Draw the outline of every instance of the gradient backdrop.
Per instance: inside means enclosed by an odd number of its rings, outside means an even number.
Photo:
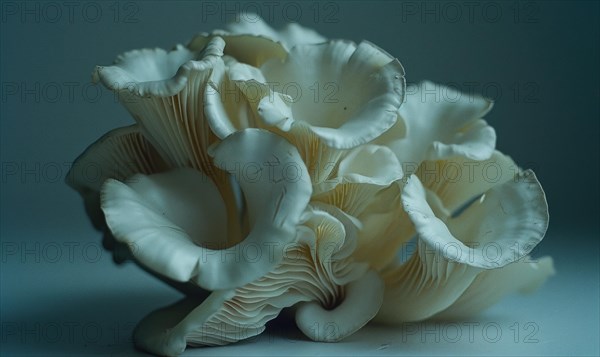
[[[277,28],[290,20],[314,28],[328,38],[367,39],[401,59],[409,83],[427,79],[491,97],[496,105],[486,118],[498,133],[498,148],[514,158],[521,166],[533,168],[546,190],[551,216],[550,229],[546,238],[534,252],[536,256],[552,254],[558,273],[534,296],[509,298],[483,315],[471,333],[467,324],[448,327],[420,323],[391,331],[372,327],[337,345],[307,343],[295,330],[285,334],[275,330],[251,342],[220,349],[188,350],[187,355],[287,353],[294,354],[370,354],[406,355],[425,354],[598,355],[599,285],[598,281],[599,145],[599,2],[585,1],[470,2],[466,1],[299,1],[293,2],[133,1],[37,2],[3,1],[1,17],[1,266],[1,354],[135,354],[128,337],[135,323],[150,310],[176,300],[178,295],[130,265],[116,267],[86,218],[80,197],[62,183],[70,164],[89,144],[110,129],[133,122],[108,90],[90,84],[90,73],[96,64],[110,64],[118,53],[145,47],[170,48],[177,43],[186,43],[195,33],[219,28],[238,11],[256,11]]]

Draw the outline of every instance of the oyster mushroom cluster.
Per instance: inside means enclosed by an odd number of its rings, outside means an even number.
[[[465,318],[495,303],[507,293],[533,291],[554,272],[551,257],[533,260],[527,255],[543,238],[549,222],[545,195],[533,172],[519,168],[509,157],[495,150],[496,134],[483,118],[492,107],[491,101],[427,82],[406,86],[403,68],[398,60],[370,42],[333,41],[293,23],[277,32],[256,17],[233,24],[227,30],[201,34],[171,50],[145,49],[124,53],[110,66],[97,66],[92,77],[114,92],[135,120],[133,125],[113,130],[94,143],[75,161],[66,181],[83,196],[87,212],[97,228],[105,232],[104,243],[118,261],[130,259],[186,295],[184,299],[144,317],[134,331],[135,345],[154,354],[179,355],[189,346],[224,345],[258,335],[283,309],[290,308],[299,329],[313,341],[339,341],[371,321],[392,324],[435,318]]]

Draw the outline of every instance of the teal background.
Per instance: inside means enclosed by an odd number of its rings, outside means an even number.
[[[100,233],[93,230],[84,213],[80,197],[62,183],[70,164],[88,145],[109,130],[133,121],[108,91],[89,84],[95,64],[110,64],[119,53],[136,48],[153,47],[169,48],[178,43],[185,43],[196,33],[222,27],[236,10],[258,11],[277,28],[292,19],[329,37],[371,41],[400,59],[405,68],[407,81],[431,80],[494,97],[496,106],[486,118],[498,133],[498,148],[523,166],[533,168],[546,191],[551,215],[550,230],[534,255],[554,255],[558,273],[537,295],[507,299],[481,319],[498,323],[506,336],[497,344],[478,337],[473,343],[463,337],[458,343],[438,342],[413,337],[403,344],[400,331],[369,330],[350,339],[350,344],[328,345],[304,343],[296,333],[289,336],[276,333],[258,345],[242,344],[226,349],[210,349],[208,354],[310,354],[318,351],[327,354],[388,354],[451,353],[466,354],[529,355],[552,354],[598,355],[598,324],[599,102],[599,2],[586,1],[483,2],[473,6],[470,2],[407,1],[285,2],[258,2],[162,1],[84,2],[76,6],[58,2],[2,2],[1,28],[0,152],[1,172],[0,234],[2,247],[0,274],[2,333],[2,354],[134,354],[129,338],[132,327],[149,310],[174,301],[179,296],[130,265],[115,267],[108,252],[102,250]],[[537,343],[525,344],[521,335],[515,343],[510,327],[518,321],[522,333],[524,324],[532,321],[538,326]],[[52,339],[55,324],[62,337]],[[192,350],[189,355],[206,353]]]

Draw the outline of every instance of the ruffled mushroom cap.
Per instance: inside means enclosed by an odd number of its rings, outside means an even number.
[[[155,354],[168,355],[177,355],[183,352],[186,346],[210,346],[227,344],[255,336],[264,331],[266,323],[274,318],[285,308],[300,304],[296,312],[296,321],[299,327],[308,337],[318,341],[331,341],[340,339],[356,331],[375,315],[383,298],[383,284],[380,278],[364,264],[354,262],[351,256],[356,246],[356,233],[351,222],[335,207],[323,205],[306,210],[306,221],[299,229],[300,236],[297,242],[287,245],[283,259],[273,270],[257,280],[236,289],[214,292],[205,300],[191,296],[175,304],[151,313],[135,328],[134,339],[138,346]],[[327,329],[314,332],[314,325],[326,323]]]
[[[186,46],[190,51],[199,51],[206,47],[215,37],[222,38],[226,44],[222,54],[227,58],[231,58],[254,67],[259,67],[268,60],[273,59],[283,60],[287,55],[287,51],[281,42],[260,34],[242,33],[230,32],[219,30],[208,33],[201,33],[195,36]]]
[[[296,150],[283,139],[267,132],[255,129],[248,129],[230,136],[214,149],[215,161],[223,164],[238,181],[247,203],[250,224],[248,236],[236,239],[237,245],[229,246],[227,231],[227,214],[224,202],[214,183],[199,171],[192,169],[181,169],[148,176],[137,174],[124,183],[110,178],[104,183],[101,193],[101,205],[108,226],[116,239],[130,246],[133,254],[139,262],[154,271],[176,281],[192,281],[206,290],[228,289],[240,286],[258,278],[272,270],[282,258],[283,252],[281,248],[273,250],[273,254],[264,254],[255,259],[249,259],[240,253],[251,247],[265,249],[271,245],[286,244],[296,241],[296,230],[311,195],[311,187],[306,170]],[[272,176],[264,174],[251,179],[243,176],[245,171],[235,170],[236,164],[242,166],[270,160],[279,164],[270,166]],[[292,179],[287,178],[285,169],[294,166],[298,174]]]
[[[313,30],[302,26],[296,23],[290,23],[285,26],[279,31],[274,29],[270,26],[259,16],[253,13],[241,13],[237,15],[237,20],[227,25],[227,31],[233,34],[242,34],[258,36],[269,38],[282,44],[285,48],[290,49],[296,45],[321,43],[328,41],[325,37]]]
[[[312,201],[321,202],[338,207],[355,222],[358,228],[358,247],[354,254],[355,259],[369,264],[374,269],[379,270],[395,259],[396,253],[400,246],[410,240],[414,232],[412,225],[408,224],[408,218],[401,208],[400,197],[401,190],[397,182],[404,176],[401,166],[393,152],[385,146],[365,145],[347,151],[339,160],[329,179],[315,186]]]
[[[428,82],[405,88],[404,71],[398,60],[369,42],[331,41],[294,23],[277,32],[256,15],[243,13],[226,31],[198,34],[185,46],[177,45],[172,51],[145,48],[120,55],[112,66],[97,66],[92,78],[116,93],[137,124],[114,130],[89,147],[75,162],[66,182],[80,192],[96,228],[106,229],[105,244],[125,251],[144,268],[188,295],[185,299],[148,315],[134,331],[137,346],[158,355],[179,355],[187,346],[222,345],[255,336],[286,307],[295,307],[296,324],[313,341],[337,341],[352,334],[373,318],[390,324],[434,318],[464,317],[484,309],[511,291],[530,292],[554,272],[550,257],[533,262],[527,254],[542,240],[549,222],[545,195],[533,172],[520,170],[509,157],[495,151],[496,133],[483,119],[492,106],[491,101]],[[395,254],[416,234],[417,251],[404,263],[395,262]],[[493,180],[489,175],[490,166],[496,170]]]
[[[358,45],[347,41],[331,41],[319,44],[298,45],[290,49],[284,60],[273,58],[257,68],[229,59],[225,70],[214,73],[211,84],[211,95],[206,97],[206,113],[213,131],[220,139],[249,126],[264,128],[284,136],[298,148],[311,174],[313,183],[320,183],[327,178],[345,149],[350,149],[369,142],[390,128],[397,121],[397,111],[402,102],[404,93],[404,72],[398,61],[372,44],[364,41]]]
[[[491,109],[494,103],[482,97],[459,92],[452,88],[426,81],[407,87],[405,101],[399,109],[399,119],[395,125],[376,140],[377,144],[389,146],[402,164],[406,174],[412,174],[421,163],[426,160],[434,161],[463,156],[472,160],[480,161],[489,158],[493,153],[496,142],[495,130],[482,119]]]
[[[397,111],[403,99],[404,89],[404,70],[398,61],[372,44],[365,41],[357,45],[347,41],[331,41],[326,43],[309,45],[298,45],[292,48],[284,61],[271,60],[262,65],[260,69],[264,78],[246,78],[267,84],[273,89],[258,102],[257,110],[265,123],[288,133],[297,122],[305,125],[329,147],[337,149],[349,149],[368,142],[379,136],[393,125],[397,119]]]
[[[178,46],[173,51],[167,52],[161,49],[132,51],[118,57],[114,65],[106,67],[97,66],[94,75],[94,79],[101,82],[108,88],[116,92],[120,101],[132,115],[137,122],[145,137],[163,154],[170,165],[176,167],[195,167],[210,176],[214,175],[206,149],[217,140],[211,133],[204,116],[202,97],[211,74],[215,67],[222,63],[221,58],[225,44],[222,38],[214,37],[202,50],[192,51],[182,46]]]
[[[450,307],[473,283],[479,273],[486,269],[499,269],[524,257],[542,240],[548,225],[548,213],[544,192],[532,171],[526,171],[515,176],[515,180],[510,180],[488,189],[480,199],[473,203],[456,216],[445,218],[445,222],[438,218],[428,203],[426,190],[416,176],[412,176],[404,188],[402,195],[403,205],[417,232],[417,252],[405,263],[397,267],[392,267],[382,274],[386,283],[386,291],[383,305],[377,317],[380,322],[397,323],[426,319]]]

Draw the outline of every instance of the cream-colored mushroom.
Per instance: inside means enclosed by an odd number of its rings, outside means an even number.
[[[482,118],[491,110],[493,103],[487,99],[471,93],[462,93],[453,88],[433,83],[429,81],[424,81],[416,85],[409,86],[406,91],[405,101],[398,111],[399,119],[393,127],[378,138],[375,143],[388,146],[395,152],[406,174],[412,174],[421,163],[426,160],[436,161],[461,156],[473,160],[484,160],[490,157],[494,150],[496,139],[495,131]]]
[[[283,139],[267,132],[256,129],[247,129],[229,137],[214,149],[215,160],[220,163],[235,176],[245,197],[248,207],[249,234],[238,239],[239,243],[231,247],[227,240],[227,214],[223,200],[213,182],[200,172],[191,168],[175,170],[150,176],[136,175],[124,183],[113,179],[107,180],[102,187],[101,204],[108,226],[116,239],[129,245],[135,258],[142,264],[154,271],[177,281],[191,281],[208,290],[235,288],[254,280],[269,272],[282,259],[283,253],[281,246],[296,241],[296,227],[299,223],[312,191],[307,172],[296,150]],[[263,168],[252,178],[245,177],[246,170],[237,170],[236,166],[254,165],[258,162],[265,163],[270,161],[274,164]],[[261,254],[255,258],[250,258],[243,254],[248,248],[256,248],[261,250],[273,247],[271,254]],[[291,178],[285,177],[288,167],[294,167],[297,176]]]
[[[333,206],[320,205],[309,207],[305,213],[306,221],[299,229],[299,240],[286,246],[284,257],[280,264],[260,278],[234,290],[216,291],[207,298],[190,296],[172,305],[154,312],[147,316],[136,328],[134,339],[137,345],[150,352],[163,355],[177,355],[183,352],[186,346],[207,346],[222,345],[253,337],[263,332],[266,323],[276,317],[282,309],[301,303],[296,312],[296,321],[301,330],[310,338],[320,341],[327,341],[340,339],[354,332],[366,323],[375,315],[383,296],[383,284],[377,274],[368,270],[368,265],[355,262],[351,256],[356,244],[356,233],[352,222],[346,219],[343,213]],[[326,326],[321,325],[323,316],[314,312],[328,310]],[[315,334],[314,327],[325,328],[324,333]],[[331,326],[335,326],[335,335],[329,334]],[[358,302],[364,309],[356,309]],[[370,294],[364,294],[367,287]]]
[[[548,213],[544,192],[532,171],[526,171],[515,176],[516,180],[508,181],[487,190],[483,196],[457,216],[448,218],[445,222],[437,218],[426,199],[426,191],[416,176],[412,176],[404,188],[402,195],[403,205],[417,231],[417,252],[405,263],[382,272],[386,285],[384,303],[377,317],[379,321],[394,323],[422,320],[431,317],[452,305],[464,293],[483,270],[501,268],[524,257],[540,242],[546,231],[548,223]]]
[[[265,37],[281,43],[288,49],[297,45],[308,44],[315,44],[325,42],[327,39],[314,30],[302,26],[296,23],[289,23],[280,30],[275,30],[270,26],[258,15],[254,13],[243,12],[237,14],[236,21],[229,23],[227,29],[230,33],[237,34],[245,34]]]

